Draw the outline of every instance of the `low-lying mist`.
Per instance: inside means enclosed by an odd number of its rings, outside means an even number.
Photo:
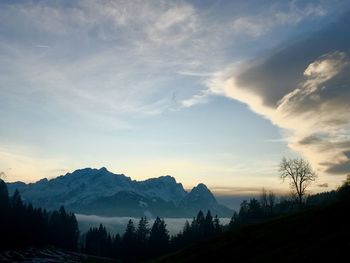
[[[116,234],[118,233],[122,235],[124,232],[129,219],[133,220],[136,229],[140,218],[126,217],[106,217],[93,215],[75,214],[79,225],[80,232],[83,234],[88,231],[89,227],[98,227],[101,223],[106,227],[107,231],[112,234]],[[192,218],[164,218],[166,225],[170,235],[174,235],[181,231],[185,224],[187,219],[191,224]],[[230,218],[220,218],[220,223],[223,225],[229,224]],[[149,227],[153,226],[154,219],[149,219]]]

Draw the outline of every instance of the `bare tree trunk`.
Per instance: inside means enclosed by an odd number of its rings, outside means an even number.
[[[302,206],[302,199],[303,195],[301,194],[299,194],[299,201],[298,199],[299,203],[299,208],[303,207]]]

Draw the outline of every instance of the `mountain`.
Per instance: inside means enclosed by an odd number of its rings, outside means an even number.
[[[71,173],[49,180],[45,178],[35,183],[26,184],[22,182],[8,183],[9,192],[12,193],[18,188],[24,201],[30,202],[35,206],[42,207],[50,210],[59,208],[62,204],[69,210],[78,213],[91,214],[109,216],[132,216],[139,217],[145,215],[149,217],[157,216],[166,217],[192,217],[201,209],[205,211],[209,209],[212,213],[221,216],[231,216],[233,211],[226,207],[218,204],[214,196],[204,184],[200,184],[192,189],[189,193],[185,191],[181,183],[177,183],[174,177],[168,176],[163,176],[142,181],[136,181],[122,174],[115,174],[110,172],[104,167],[100,169],[86,168],[77,170]]]
[[[199,184],[190,191],[181,201],[179,205],[180,207],[186,211],[200,211],[198,210],[206,211],[208,207],[210,207],[211,213],[215,215],[216,214],[222,214],[226,207],[217,203],[217,201],[214,196],[211,192],[203,183]],[[232,212],[231,215],[232,217]]]

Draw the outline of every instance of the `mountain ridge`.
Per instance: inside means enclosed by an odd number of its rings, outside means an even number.
[[[175,178],[169,175],[162,176],[139,181],[133,180],[123,174],[114,174],[103,167],[99,169],[91,168],[79,169],[51,179],[44,178],[34,183],[27,183],[19,182],[7,183],[10,193],[18,189],[25,201],[30,202],[34,205],[49,209],[56,209],[63,205],[72,212],[110,216],[146,216],[178,217],[193,216],[200,210],[210,210],[215,214],[222,216],[232,216],[232,210],[218,203],[214,196],[206,186],[200,183],[190,191],[186,191],[181,183],[177,182]]]

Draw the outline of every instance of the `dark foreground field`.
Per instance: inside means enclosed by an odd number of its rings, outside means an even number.
[[[214,239],[198,243],[180,251],[153,261],[152,262],[236,262],[335,262],[348,262],[349,258],[350,244],[350,207],[349,202],[344,202],[325,207],[306,210],[290,216],[283,217],[259,224],[241,227],[226,233]]]
[[[27,262],[25,263],[33,262],[37,263],[41,262],[67,263],[81,263],[79,262],[88,263],[108,263],[119,262],[117,261],[104,258],[96,257],[83,254],[77,253],[55,248],[29,248],[25,249],[21,249],[9,251],[1,252],[0,255],[0,263],[11,262]]]

